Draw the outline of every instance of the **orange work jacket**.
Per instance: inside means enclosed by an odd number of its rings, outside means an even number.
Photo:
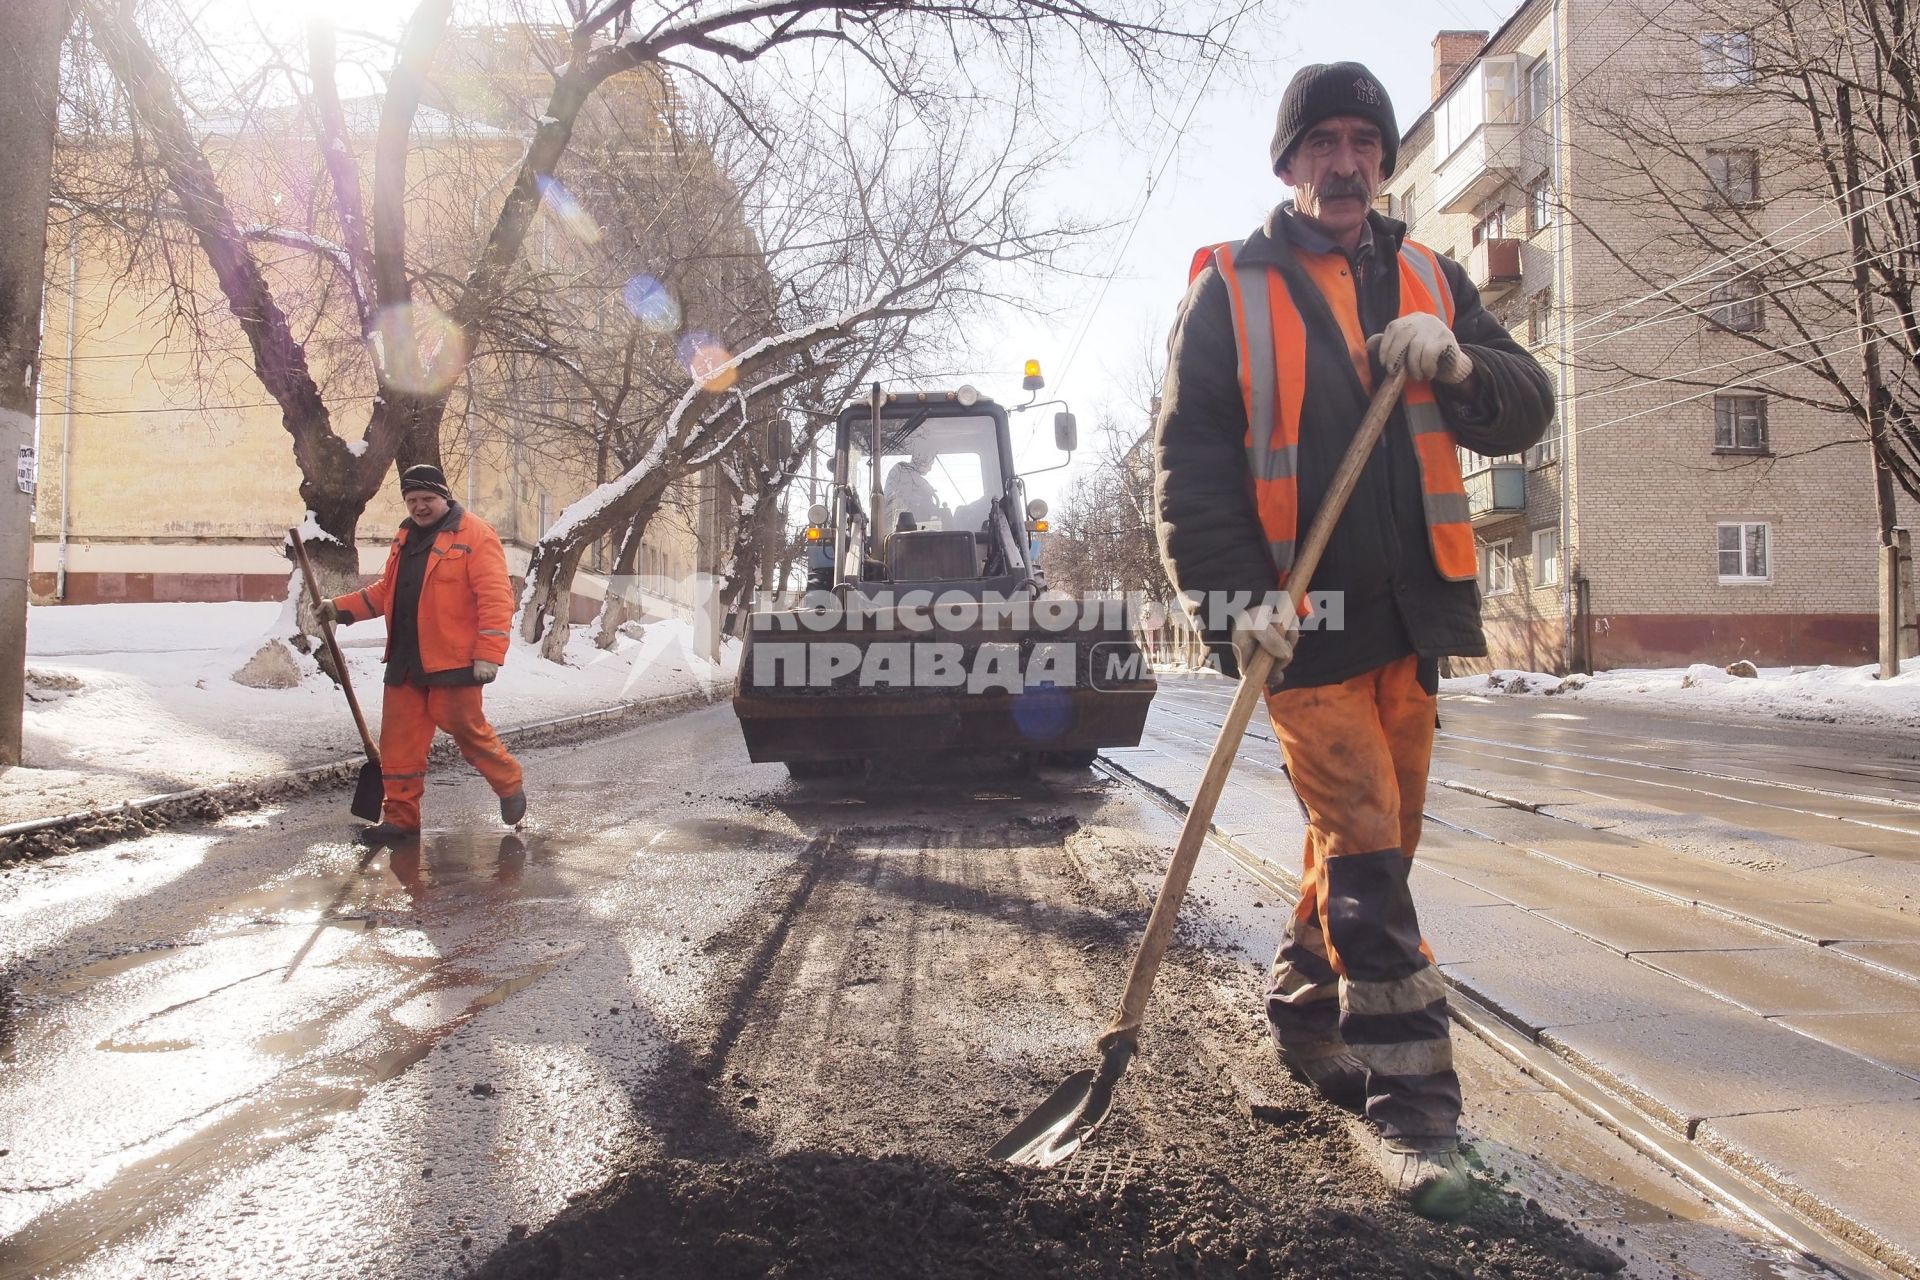
[[[502,664],[506,659],[514,603],[502,545],[493,528],[464,509],[436,533],[422,582],[417,617],[421,669],[428,674],[467,667],[477,660]],[[366,587],[333,599],[343,623],[389,616],[401,557],[411,521],[405,521],[396,532],[381,579]],[[390,636],[384,658],[392,656]]]

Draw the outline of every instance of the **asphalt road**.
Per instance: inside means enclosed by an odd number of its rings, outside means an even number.
[[[0,1276],[387,1276],[622,1273],[611,1253],[658,1274],[931,1274],[960,1254],[1005,1273],[1148,1274],[1198,1263],[1319,1275],[1375,1275],[1401,1263],[1470,1270],[1496,1258],[1515,1276],[1585,1275],[1597,1256],[1566,1229],[1569,1220],[1641,1275],[1812,1275],[1807,1262],[1471,1037],[1460,1036],[1471,1127],[1495,1193],[1467,1227],[1435,1229],[1386,1204],[1363,1169],[1347,1122],[1277,1074],[1255,1010],[1259,976],[1286,914],[1270,877],[1219,849],[1208,850],[1117,1118],[1068,1174],[1021,1180],[985,1167],[977,1153],[1091,1055],[1177,823],[1147,790],[1103,772],[1024,777],[979,769],[800,789],[776,766],[749,765],[724,706],[599,741],[528,753],[533,822],[518,836],[498,830],[484,785],[460,767],[438,769],[427,794],[428,835],[419,851],[366,856],[349,844],[343,797],[325,797],[0,871]],[[1210,691],[1171,688],[1146,750],[1115,759],[1173,774]],[[1298,818],[1267,795],[1241,793],[1238,808],[1276,848],[1299,843]],[[662,1217],[686,1228],[669,1240],[632,1235]]]

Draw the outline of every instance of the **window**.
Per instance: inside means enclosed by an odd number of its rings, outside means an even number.
[[[1511,593],[1514,587],[1511,559],[1511,538],[1481,544],[1480,586],[1483,596],[1493,596]]]
[[[1518,57],[1512,55],[1481,59],[1433,109],[1436,160],[1444,160],[1486,123],[1514,123],[1521,111]]]
[[[1723,523],[1718,525],[1718,576],[1721,583],[1762,582],[1770,580],[1770,525],[1763,522]]]
[[[1527,231],[1531,235],[1553,225],[1553,195],[1549,180],[1542,178],[1533,184],[1528,191]]]
[[[1527,72],[1527,108],[1529,116],[1536,118],[1551,108],[1554,98],[1554,84],[1553,65],[1550,57],[1542,56],[1531,65]]]
[[[1558,461],[1560,450],[1560,427],[1557,419],[1549,425],[1546,435],[1535,445],[1526,452],[1525,461],[1532,467],[1539,468]]]
[[[1528,344],[1537,347],[1547,342],[1550,329],[1551,309],[1551,290],[1543,288],[1534,294],[1529,301],[1527,326]]]
[[[1416,210],[1415,189],[1410,185],[1402,198],[1400,219],[1411,229],[1416,219]]]
[[[1768,452],[1766,401],[1764,396],[1740,394],[1714,397],[1715,425],[1714,448],[1716,452],[1763,454]]]
[[[537,503],[537,525],[541,535],[545,533],[549,527],[549,504],[548,495],[543,491],[538,494]]]
[[[1763,301],[1760,282],[1752,276],[1741,276],[1722,282],[1714,288],[1711,298],[1713,306],[1709,314],[1712,323],[1726,330],[1738,332],[1758,331],[1763,328]]]
[[[1701,52],[1703,83],[1710,88],[1736,88],[1754,84],[1755,77],[1750,36],[1744,32],[1704,33],[1699,38]]]
[[[1534,585],[1542,587],[1557,585],[1560,580],[1560,537],[1558,528],[1548,527],[1532,531],[1532,556],[1534,567]]]
[[[1708,150],[1706,168],[1713,194],[1718,201],[1731,207],[1758,203],[1758,152],[1753,149]]]
[[[1485,240],[1504,238],[1506,233],[1506,211],[1504,205],[1499,205],[1478,221],[1472,229],[1472,243],[1478,245]]]

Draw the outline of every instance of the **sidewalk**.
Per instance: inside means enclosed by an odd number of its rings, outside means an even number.
[[[299,682],[288,689],[250,688],[231,679],[274,632],[283,606],[256,602],[35,607],[29,615],[24,766],[0,770],[0,825],[87,811],[195,788],[262,781],[360,754],[360,744],[341,692],[306,658],[298,658]],[[693,653],[690,624],[670,620],[648,625],[639,640],[624,635],[611,653],[594,647],[586,627],[575,628],[561,666],[516,640],[498,681],[486,690],[488,716],[503,730],[724,685],[739,651],[732,642],[717,667]],[[374,621],[338,633],[370,728],[378,734],[384,628]]]
[[[1753,677],[1735,676],[1718,667],[1699,663],[1688,668],[1624,669],[1567,677],[1501,668],[1488,675],[1454,676],[1441,681],[1441,693],[1496,700],[1517,699],[1540,702],[1543,709],[1577,710],[1595,706],[1726,721],[1785,721],[1803,724],[1849,726],[1878,731],[1920,731],[1920,658],[1903,661],[1901,674],[1888,682],[1877,679],[1877,666],[1759,667]]]
[[[1809,846],[1804,864],[1772,874],[1692,856],[1649,838],[1580,824],[1606,797],[1574,788],[1484,775],[1436,760],[1435,779],[1508,795],[1507,801],[1437,784],[1429,791],[1427,832],[1414,873],[1423,926],[1447,977],[1511,1027],[1631,1103],[1655,1125],[1741,1172],[1837,1235],[1901,1273],[1920,1277],[1920,1222],[1911,1211],[1910,1171],[1920,1167],[1920,915],[1911,896],[1920,872],[1914,861]],[[1216,834],[1294,884],[1302,838],[1301,819],[1268,743],[1249,742],[1214,816]],[[1182,800],[1193,794],[1204,759],[1206,731],[1193,724],[1151,721],[1140,749],[1107,753],[1128,772]]]

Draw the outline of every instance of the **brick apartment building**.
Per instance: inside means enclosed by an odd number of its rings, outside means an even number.
[[[1492,665],[1557,670],[1752,660],[1760,664],[1865,663],[1876,656],[1876,523],[1869,449],[1850,418],[1788,399],[1810,381],[1801,372],[1762,373],[1794,357],[1758,358],[1743,336],[1781,321],[1777,301],[1735,273],[1738,255],[1679,257],[1662,231],[1663,201],[1625,196],[1636,173],[1699,202],[1703,217],[1736,211],[1745,225],[1844,238],[1823,180],[1791,169],[1774,143],[1793,123],[1741,98],[1749,83],[1740,34],[1691,27],[1674,5],[1654,24],[1638,9],[1601,0],[1527,0],[1498,31],[1441,31],[1433,43],[1432,103],[1407,129],[1381,204],[1423,243],[1464,263],[1488,307],[1539,356],[1558,383],[1559,415],[1546,440],[1521,458],[1462,457],[1481,560]],[[1700,134],[1657,156],[1614,131],[1618,104],[1659,94],[1691,94]],[[1709,304],[1687,310],[1645,283],[1664,272]],[[1903,592],[1907,653],[1912,653],[1913,595]],[[1898,522],[1912,528],[1917,511],[1902,495]]]

